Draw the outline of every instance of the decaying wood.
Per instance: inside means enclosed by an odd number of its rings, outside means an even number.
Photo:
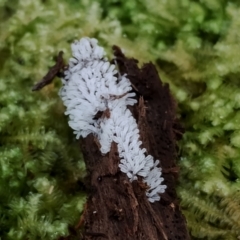
[[[96,141],[92,135],[82,139],[80,143],[84,157],[88,174],[89,189],[90,193],[84,213],[84,225],[85,229],[83,239],[136,240],[186,240],[190,239],[189,235],[187,231],[185,219],[180,211],[175,189],[176,179],[176,140],[180,138],[183,132],[176,118],[175,107],[175,103],[170,93],[168,84],[163,85],[158,76],[156,69],[152,63],[145,64],[141,69],[138,68],[136,60],[126,58],[118,47],[114,46],[114,50],[115,58],[121,74],[126,74],[134,87],[133,89],[137,94],[138,104],[130,108],[137,121],[140,131],[140,135],[143,145],[147,150],[155,159],[159,159],[163,172],[164,182],[167,186],[166,192],[161,196],[161,200],[151,204],[146,197],[145,191],[147,187],[141,180],[130,182],[127,176],[123,173],[119,171],[118,165],[120,161],[116,144],[112,143],[111,149],[109,153],[103,156]],[[103,113],[101,113],[96,117],[101,117]]]
[[[70,230],[71,235],[59,239],[64,240],[70,239],[74,235],[79,235],[79,229],[84,226],[84,232],[81,239],[138,240],[186,240],[190,239],[189,235],[187,231],[185,219],[180,211],[175,189],[175,185],[179,170],[175,162],[177,157],[176,150],[176,141],[182,137],[183,129],[176,118],[175,113],[175,103],[170,93],[168,85],[163,85],[153,64],[151,63],[145,64],[140,70],[137,65],[137,60],[126,58],[118,47],[113,46],[115,57],[113,62],[117,65],[121,75],[126,74],[130,80],[134,91],[136,93],[138,102],[134,107],[129,107],[137,121],[138,126],[143,147],[147,149],[147,153],[152,155],[155,159],[159,159],[167,188],[165,193],[161,195],[161,200],[152,204],[148,200],[145,193],[148,186],[140,180],[131,183],[126,175],[119,171],[118,165],[120,160],[116,143],[112,142],[110,151],[107,155],[102,155],[100,150],[101,146],[97,138],[90,134],[86,139],[81,139],[81,146],[85,161],[88,174],[88,187],[90,193],[82,216],[76,226]],[[59,52],[56,63],[41,80],[33,87],[33,91],[39,90],[48,84],[51,83],[55,76],[60,76],[64,69],[64,62],[62,56],[63,52]],[[107,110],[103,112],[99,111],[96,115],[94,119],[110,117],[110,112]],[[111,96],[118,98],[123,96]]]
[[[37,83],[32,87],[32,91],[37,91],[41,89],[47,85],[51,83],[56,76],[61,77],[62,72],[64,67],[63,52],[64,51],[60,51],[56,59],[56,61],[55,65],[51,67],[45,76]]]

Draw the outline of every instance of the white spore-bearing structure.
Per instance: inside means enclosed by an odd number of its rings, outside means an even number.
[[[65,114],[69,115],[69,126],[73,129],[77,139],[81,136],[84,137],[92,133],[98,140],[101,146],[100,150],[103,154],[107,154],[110,150],[112,141],[117,143],[120,160],[119,169],[129,177],[130,181],[137,180],[139,176],[143,177],[143,181],[150,187],[146,190],[146,194],[150,202],[159,201],[161,193],[165,192],[166,185],[162,185],[162,169],[158,167],[159,161],[155,161],[151,155],[147,155],[145,148],[141,148],[142,143],[140,139],[137,123],[127,106],[136,104],[135,93],[131,92],[132,88],[129,80],[125,75],[118,77],[118,72],[115,65],[112,64],[106,59],[104,49],[98,45],[98,40],[85,37],[79,40],[81,41],[76,41],[71,45],[73,57],[69,61],[69,67],[64,73],[62,80],[63,85],[59,92],[64,104],[67,108]],[[108,114],[102,114],[101,118],[95,119],[96,113],[108,111]]]

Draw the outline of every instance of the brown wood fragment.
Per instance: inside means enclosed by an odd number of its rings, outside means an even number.
[[[63,52],[64,51],[60,51],[58,55],[56,60],[56,64],[50,68],[46,75],[36,84],[32,87],[32,91],[37,91],[41,89],[47,85],[51,83],[56,76],[60,76],[62,71],[64,67]]]
[[[108,108],[104,111],[103,112],[103,113],[101,117],[104,118],[110,118],[110,110]]]
[[[119,158],[117,144],[114,142],[112,142],[111,147],[109,154],[109,159],[111,159],[111,161],[109,161],[109,171],[111,175],[115,175],[118,171]]]
[[[98,149],[101,149],[101,145],[97,137],[94,136],[94,142],[98,147]]]
[[[177,157],[176,149],[176,140],[181,138],[183,130],[176,118],[176,105],[170,93],[168,85],[164,85],[159,78],[156,69],[152,63],[145,64],[141,69],[137,66],[137,60],[126,58],[118,47],[114,47],[115,58],[121,75],[126,74],[135,88],[133,89],[137,94],[138,104],[130,108],[136,118],[140,131],[140,136],[143,143],[142,145],[155,159],[159,159],[163,172],[164,183],[167,187],[166,192],[161,195],[161,200],[150,204],[145,193],[147,187],[141,180],[130,182],[127,176],[119,170],[118,165],[120,160],[118,154],[116,143],[112,143],[110,152],[103,157],[98,147],[94,142],[94,137],[90,135],[80,141],[88,173],[89,187],[90,194],[87,201],[87,207],[84,215],[85,229],[85,233],[82,239],[140,240],[190,240],[185,219],[181,213],[178,202],[175,188],[176,182],[175,176],[178,169],[175,162]],[[97,117],[102,117],[102,113]]]
[[[144,149],[145,147],[148,153],[150,149],[149,132],[146,115],[146,107],[144,103],[144,99],[141,95],[139,98],[138,109],[138,126],[140,133],[140,139],[143,143]]]

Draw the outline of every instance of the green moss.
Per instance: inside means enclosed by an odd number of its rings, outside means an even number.
[[[63,117],[63,108],[57,95],[58,88],[52,85],[39,93],[31,93],[31,88],[35,82],[39,80],[53,63],[52,57],[57,53],[57,49],[64,49],[64,46],[68,46],[68,38],[74,38],[75,30],[71,36],[63,34],[64,28],[61,33],[57,31],[62,25],[57,19],[57,15],[62,15],[65,24],[67,22],[80,20],[80,15],[70,16],[63,5],[49,2],[46,6],[37,1],[18,2],[18,7],[10,18],[4,17],[5,21],[1,23],[1,45],[0,52],[5,54],[0,56],[3,67],[0,71],[0,166],[0,215],[1,221],[0,236],[4,239],[56,239],[61,236],[68,236],[68,226],[74,226],[79,220],[85,200],[85,196],[81,182],[85,174],[83,161],[78,149],[78,145],[67,124],[67,119]],[[0,10],[6,13],[7,5]]]

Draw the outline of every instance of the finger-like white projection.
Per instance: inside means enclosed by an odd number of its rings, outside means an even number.
[[[113,141],[117,143],[120,160],[119,169],[128,176],[131,181],[137,180],[139,176],[143,177],[143,180],[149,187],[146,194],[150,202],[159,201],[161,193],[165,191],[167,185],[162,185],[162,169],[157,166],[160,161],[154,161],[152,156],[146,154],[146,149],[141,147],[142,142],[140,140],[138,127],[136,121],[127,106],[136,104],[135,93],[130,92],[132,89],[130,81],[126,76],[116,77],[117,73],[116,66],[112,64],[106,59],[104,49],[97,44],[97,40],[85,37],[79,41],[75,41],[72,45],[72,53],[73,57],[69,59],[69,67],[65,72],[65,76],[62,80],[63,85],[59,93],[67,109],[65,114],[69,115],[69,126],[73,129],[77,139],[80,137],[85,137],[91,133],[97,138],[101,146],[100,150],[103,154],[107,154],[110,150],[111,144]],[[99,118],[95,118],[98,113],[102,113]]]

